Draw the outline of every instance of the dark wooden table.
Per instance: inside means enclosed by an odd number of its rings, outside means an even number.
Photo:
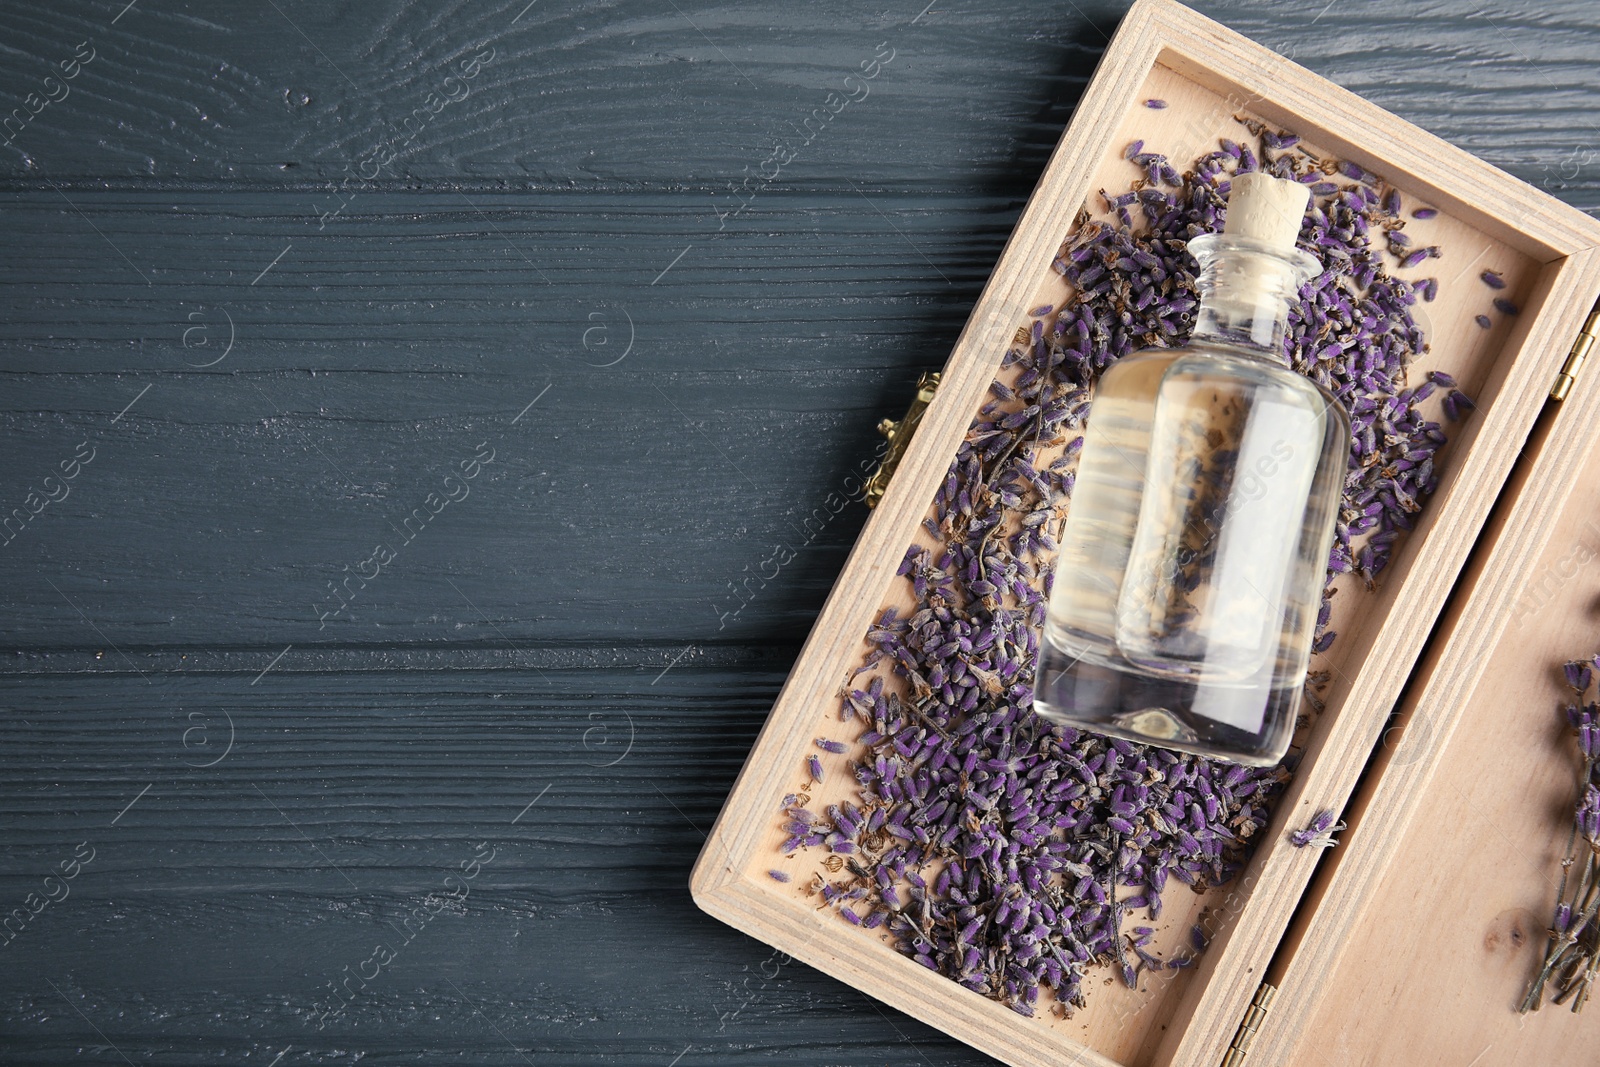
[[[176,0],[54,0],[0,7],[0,209],[3,711],[0,732],[0,1062],[639,1064],[959,1064],[983,1057],[698,913],[685,888],[691,862],[866,513],[836,496],[874,452],[876,420],[902,410],[918,371],[941,364],[1125,4],[933,3],[447,2],[207,4]],[[1600,208],[1600,14],[1587,0],[1392,6],[1364,0],[1203,3],[1207,13],[1587,210]],[[864,60],[893,51],[875,80],[785,165],[769,157]]]

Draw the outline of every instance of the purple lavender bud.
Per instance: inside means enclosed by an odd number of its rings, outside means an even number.
[[[1567,685],[1579,694],[1586,692],[1592,683],[1593,676],[1591,666],[1587,661],[1578,660],[1568,662],[1562,666]]]
[[[785,872],[776,869],[768,870],[769,876],[774,880],[783,883],[787,883],[791,880],[790,875]]]
[[[1436,209],[1428,207],[1419,207],[1412,212],[1413,219],[1424,220],[1431,219],[1437,216],[1438,212]]]
[[[820,761],[815,755],[807,756],[807,767],[812,778],[818,783],[823,782],[823,773]]]
[[[1589,720],[1579,725],[1577,732],[1580,751],[1587,761],[1600,761],[1600,723],[1596,723],[1591,716]]]
[[[1583,798],[1577,806],[1575,815],[1578,831],[1591,844],[1600,845],[1600,789],[1592,784],[1586,786]]]
[[[1168,105],[1166,101],[1156,98],[1146,99],[1144,106],[1155,110],[1165,109]]]
[[[814,740],[815,745],[824,751],[834,754],[844,754],[847,750],[847,745],[842,742],[828,739],[819,739]]]
[[[1488,316],[1481,314],[1474,316],[1474,321],[1480,328],[1487,329],[1491,328],[1492,323]]]
[[[1379,180],[1377,176],[1354,163],[1347,161],[1341,161],[1336,165],[1339,172],[1347,177],[1370,185],[1375,183]]]
[[[1316,813],[1308,825],[1304,829],[1290,833],[1290,842],[1293,847],[1300,848],[1313,844],[1332,845],[1331,832],[1342,827],[1343,823],[1335,824],[1335,812],[1325,809]]]
[[[1510,300],[1503,297],[1496,297],[1493,302],[1495,309],[1506,315],[1511,316],[1517,315],[1520,312],[1518,306]]]
[[[1506,287],[1506,283],[1498,272],[1491,269],[1482,272],[1480,277],[1483,282],[1492,289],[1498,290],[1502,290]]]

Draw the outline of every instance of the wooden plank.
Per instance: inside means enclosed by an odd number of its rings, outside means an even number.
[[[23,647],[178,644],[193,647],[473,639],[605,643],[648,631],[684,644],[750,639],[812,617],[867,511],[841,502],[876,461],[875,420],[895,408],[923,365],[929,331],[953,328],[998,241],[966,236],[974,211],[1001,226],[1015,216],[1003,202],[967,202],[948,216],[922,202],[881,198],[897,223],[837,198],[794,203],[819,236],[798,250],[772,235],[748,234],[702,243],[655,287],[650,280],[683,249],[677,198],[658,197],[625,210],[600,197],[532,197],[473,193],[472,200],[500,221],[481,230],[469,206],[446,193],[375,195],[324,235],[303,217],[287,223],[246,195],[214,194],[188,213],[187,233],[140,239],[158,225],[168,202],[149,193],[100,197],[84,220],[58,200],[19,196],[8,209],[20,240],[48,251],[0,266],[0,281],[18,294],[0,335],[9,348],[0,429],[12,443],[0,513],[7,516],[83,441],[95,454],[64,500],[6,530],[11,608],[0,622],[7,644]],[[486,440],[496,461],[420,533],[407,519]],[[219,575],[275,574],[274,582],[235,582],[226,614],[192,609]],[[381,541],[400,557],[367,588],[356,567]],[[161,283],[153,294],[103,242],[98,228]],[[560,286],[547,286],[507,242],[537,251]],[[357,573],[349,612],[322,620],[343,602],[328,588]],[[780,544],[795,556],[778,583],[766,561]],[[258,286],[247,282],[283,249],[286,231],[294,246]],[[230,259],[194,268],[193,240]],[[628,591],[642,577],[671,595],[638,599]],[[61,315],[97,323],[62,338]],[[926,273],[930,253],[961,286]],[[842,304],[839,293],[872,284],[871,295]]]
[[[930,9],[916,3],[866,14],[838,0],[800,6],[770,0],[683,6],[682,14],[641,0],[594,5],[459,3],[445,17],[426,4],[397,4],[378,18],[360,6],[298,3],[193,11],[141,1],[112,26],[121,5],[66,0],[0,12],[0,34],[19,60],[0,71],[0,94],[14,108],[86,37],[99,52],[62,103],[49,105],[0,157],[0,173],[38,188],[40,171],[56,179],[258,183],[295,193],[295,204],[328,199],[330,184],[393,132],[463,55],[486,46],[496,50],[466,100],[442,110],[392,164],[392,177],[416,183],[476,178],[534,189],[692,188],[702,202],[756,169],[777,138],[823,103],[827,92],[885,39],[898,55],[861,107],[849,106],[781,177],[851,195],[846,177],[869,191],[887,182],[926,191],[988,189],[1024,195],[1042,167],[1126,4],[1117,0],[1082,0],[1047,17],[1021,2]],[[1391,111],[1525,178],[1573,190],[1593,183],[1596,167],[1581,154],[1600,76],[1591,63],[1600,35],[1580,0],[1553,0],[1534,12],[1504,12],[1491,20],[1440,8],[1375,17],[1358,5],[1309,0],[1267,10],[1243,0],[1199,4],[1201,11]]]
[[[353,655],[338,669],[298,669],[286,661],[254,686],[247,656],[215,657],[168,680],[176,655],[137,660],[155,680],[146,684],[129,668],[5,678],[8,710],[0,720],[0,822],[5,826],[0,912],[9,913],[83,840],[94,852],[64,897],[0,940],[0,1046],[8,1063],[72,1059],[89,1042],[134,1058],[268,1063],[288,1045],[291,1059],[337,1058],[353,1048],[379,1059],[428,1058],[444,1048],[472,1061],[665,1064],[690,1047],[682,1063],[715,1061],[724,1050],[779,1055],[770,1027],[780,1023],[803,1047],[890,1062],[968,1063],[968,1050],[903,1017],[888,1024],[874,1003],[697,913],[683,897],[683,877],[786,664],[753,659],[743,669],[680,667],[658,679],[656,669],[473,669],[463,664],[376,670]],[[383,942],[398,958],[350,998],[344,1013],[318,1027],[329,984],[355,972]],[[485,840],[494,852],[454,906],[418,916],[429,894],[462,893],[461,867]],[[185,749],[183,731],[201,724],[219,745],[227,715],[238,728],[233,750],[209,769],[197,734]]]

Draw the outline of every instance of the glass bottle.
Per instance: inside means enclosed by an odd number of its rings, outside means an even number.
[[[1290,302],[1321,264],[1293,246],[1309,193],[1298,183],[1252,173],[1233,178],[1226,231],[1194,238],[1188,247],[1200,266],[1198,321],[1186,348],[1144,351],[1121,359],[1102,374],[1094,396],[1056,569],[1036,679],[1035,710],[1048,720],[1136,741],[1254,765],[1272,765],[1286,753],[1301,698],[1350,450],[1349,417],[1329,390],[1287,368],[1282,354]]]

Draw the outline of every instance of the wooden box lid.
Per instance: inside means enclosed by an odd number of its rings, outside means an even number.
[[[1349,828],[1311,883],[1267,978],[1277,991],[1272,1015],[1256,1039],[1263,1063],[1381,1063],[1395,1047],[1406,1047],[1408,1064],[1585,1066],[1600,1061],[1600,1013],[1548,1003],[1536,1015],[1517,1012],[1545,952],[1577,791],[1580,759],[1562,707],[1572,701],[1560,665],[1600,651],[1600,392],[1592,368],[1579,370],[1566,399],[1546,405],[1398,710],[1346,811]],[[1593,343],[1599,309],[1586,329]]]

